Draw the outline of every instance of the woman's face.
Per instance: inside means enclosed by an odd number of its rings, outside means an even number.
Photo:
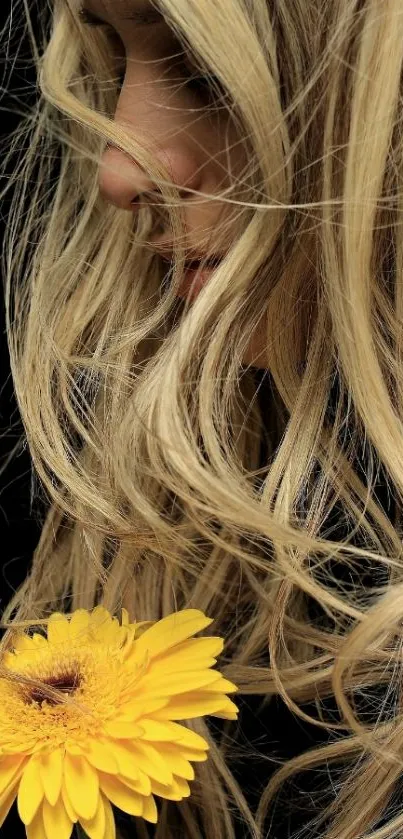
[[[206,89],[199,81],[188,83],[192,72],[191,57],[186,54],[166,21],[147,0],[84,0],[84,19],[90,17],[95,24],[94,16],[107,24],[114,40],[118,56],[124,58],[124,77],[115,113],[115,120],[141,140],[145,140],[158,159],[169,168],[173,180],[180,191],[183,187],[215,194],[225,191],[241,175],[248,162],[229,112],[224,106],[211,107]],[[202,256],[222,256],[237,236],[234,205],[205,199],[182,192],[186,235],[185,248],[189,259]],[[120,208],[136,212],[143,202],[155,203],[158,189],[135,162],[119,149],[109,146],[104,152],[99,174],[99,189],[103,198]],[[265,367],[262,335],[265,331],[260,323],[242,362]],[[155,251],[168,254],[172,249],[170,230],[165,230],[155,241]],[[182,290],[181,296],[190,294]]]

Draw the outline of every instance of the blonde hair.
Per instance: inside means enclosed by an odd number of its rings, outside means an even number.
[[[403,20],[401,0],[196,0],[160,0],[160,5],[207,80],[210,108],[226,107],[237,125],[251,164],[234,190],[218,197],[235,209],[240,231],[227,256],[191,306],[175,296],[183,269],[181,204],[177,189],[143,144],[113,121],[119,87],[105,32],[86,32],[64,0],[55,0],[50,32],[42,25],[42,44],[29,25],[41,96],[8,141],[12,154],[21,145],[19,162],[3,193],[14,186],[3,257],[8,337],[14,386],[37,479],[51,503],[29,574],[3,612],[3,651],[17,627],[50,614],[103,603],[115,615],[126,606],[132,619],[155,620],[178,608],[198,607],[214,618],[214,633],[226,635],[221,671],[240,688],[237,696],[260,695],[270,716],[270,699],[278,694],[294,714],[320,728],[329,741],[284,763],[270,779],[254,815],[230,769],[238,724],[228,721],[214,738],[203,719],[192,724],[212,744],[208,762],[197,765],[190,800],[161,803],[157,839],[234,839],[236,819],[243,819],[250,836],[264,837],[279,788],[299,771],[332,765],[342,767],[330,799],[306,834],[327,839],[387,838],[402,835],[403,813],[397,808],[381,823],[400,779],[403,745],[402,674],[403,568],[402,544],[403,444],[402,318],[403,314],[403,234],[399,219],[403,206],[402,116]],[[177,249],[170,284],[161,260],[146,247],[154,222],[152,206],[134,216],[102,201],[96,178],[106,140],[133,156],[160,190]],[[263,311],[267,313],[267,360],[275,394],[269,404],[258,405],[253,368],[240,360]],[[377,501],[374,489],[381,470],[397,507],[392,522]],[[329,519],[336,510],[345,527],[344,539],[332,539]],[[147,823],[135,819],[139,837],[149,836]],[[264,465],[258,460],[265,436],[267,445]],[[325,711],[332,700],[338,714]],[[29,23],[28,0],[22,2]]]

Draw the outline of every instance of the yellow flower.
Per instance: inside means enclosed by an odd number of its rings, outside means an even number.
[[[201,610],[187,609],[172,614],[156,622],[129,623],[127,610],[122,609],[122,624],[100,605],[91,612],[80,608],[70,615],[54,612],[46,622],[48,635],[19,633],[12,649],[4,654],[2,664],[9,671],[29,678],[22,681],[0,678],[0,828],[16,797],[18,811],[29,839],[68,839],[78,821],[90,839],[116,839],[112,804],[128,813],[156,823],[158,816],[154,795],[176,801],[190,795],[189,782],[195,777],[192,761],[206,761],[209,745],[203,737],[176,722],[210,714],[227,719],[237,719],[238,708],[225,694],[238,690],[236,686],[212,668],[224,645],[221,637],[190,637],[213,622]],[[62,696],[53,696],[28,680],[40,680],[48,686],[63,691]]]

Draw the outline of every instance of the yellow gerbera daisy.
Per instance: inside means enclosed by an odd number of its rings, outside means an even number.
[[[101,605],[90,612],[80,608],[70,615],[54,612],[46,622],[48,636],[19,632],[12,648],[4,654],[2,664],[9,671],[29,678],[24,682],[0,678],[0,827],[15,800],[29,839],[69,839],[75,823],[79,823],[90,839],[115,839],[115,824],[111,803],[127,813],[157,823],[157,811],[154,795],[177,801],[190,795],[189,781],[195,777],[191,761],[206,761],[209,745],[203,737],[176,722],[209,714],[228,719],[237,719],[238,708],[225,694],[238,690],[236,686],[212,668],[224,645],[221,637],[190,637],[213,622],[197,609],[182,610],[155,622],[129,623],[127,610],[123,609],[121,623]],[[39,680],[49,687],[64,692],[55,696],[28,680]]]

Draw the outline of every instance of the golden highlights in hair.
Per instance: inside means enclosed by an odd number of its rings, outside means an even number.
[[[391,839],[402,832],[403,816],[399,807],[386,812],[400,781],[403,740],[401,627],[403,615],[402,502],[403,487],[402,256],[402,111],[403,20],[401,0],[202,0],[160,0],[158,6],[179,50],[187,50],[188,70],[204,80],[204,105],[213,119],[226,113],[236,126],[247,163],[238,179],[219,195],[191,190],[192,200],[223,202],[238,230],[222,263],[191,305],[175,295],[183,272],[184,200],[165,165],[155,159],[145,137],[129,131],[114,116],[123,82],[122,47],[103,27],[85,26],[71,0],[55,0],[34,51],[40,96],[10,139],[3,166],[19,148],[19,161],[2,194],[14,187],[3,257],[8,338],[14,387],[37,479],[50,503],[30,572],[3,612],[4,654],[21,623],[100,604],[114,614],[124,607],[132,619],[155,621],[179,609],[198,609],[214,618],[215,632],[227,640],[221,672],[238,686],[239,700],[260,696],[269,719],[272,698],[279,695],[292,713],[315,726],[322,743],[277,767],[253,812],[232,770],[236,754],[248,768],[256,758],[233,719],[215,731],[208,761],[199,764],[190,800],[163,802],[156,839],[235,839],[238,822],[253,839],[267,837],[277,798],[296,775],[318,766],[325,782],[333,766],[338,777],[303,839]],[[101,199],[97,178],[106,142],[124,151],[152,181],[159,198],[132,215]],[[256,369],[242,358],[249,339],[259,321],[273,392],[268,401],[257,400]],[[149,245],[162,221],[172,229],[175,249],[171,271]],[[375,493],[381,475],[397,508],[388,516]],[[26,0],[22,0],[13,27],[30,15]],[[199,736],[210,737],[204,718],[192,724]],[[274,757],[261,741],[260,753],[267,766]],[[142,839],[150,836],[145,822],[137,828]]]

